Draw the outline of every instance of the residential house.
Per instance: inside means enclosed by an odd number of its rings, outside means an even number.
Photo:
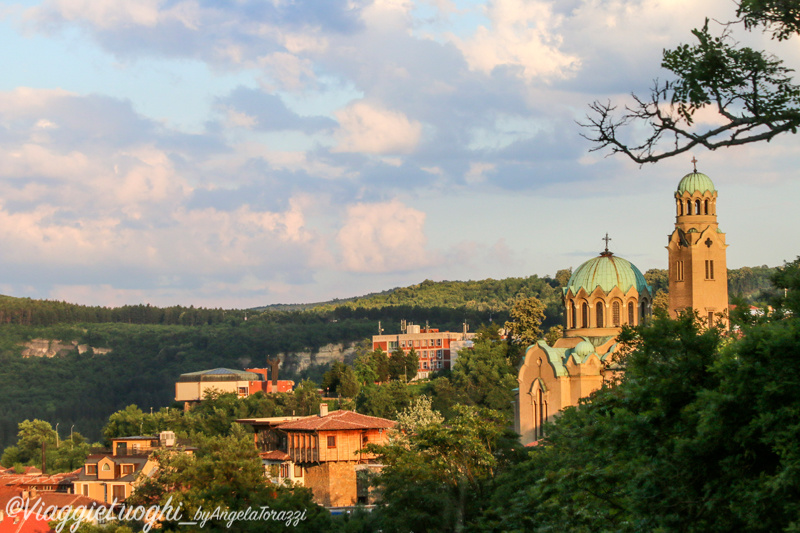
[[[79,506],[87,510],[88,515],[87,519],[91,517],[91,510],[103,505],[103,503],[81,495],[72,494],[72,480],[78,476],[77,472],[46,475],[35,473],[17,474],[5,472],[0,475],[0,533],[37,533],[52,532],[46,516],[40,516],[35,512],[26,513],[22,512],[17,513],[13,508],[20,504],[23,509],[74,509]]]
[[[157,436],[135,436],[112,439],[111,450],[89,455],[74,484],[74,492],[106,503],[122,502],[132,494],[140,475],[150,476],[158,466],[152,455],[155,450],[163,448],[173,448],[192,454],[195,448],[177,443],[173,432],[166,431]]]
[[[256,432],[256,443],[269,478],[275,482],[289,481],[310,488],[317,503],[329,507],[351,506],[360,503],[369,503],[365,473],[371,470],[379,470],[382,466],[376,462],[376,456],[364,450],[368,443],[382,444],[388,442],[388,433],[396,423],[386,419],[364,415],[350,411],[340,410],[328,413],[326,404],[322,404],[319,415],[304,417],[291,417],[260,419],[242,419],[237,421],[252,426]]]

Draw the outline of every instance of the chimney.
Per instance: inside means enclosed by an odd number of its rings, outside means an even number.
[[[326,403],[321,403],[320,406],[320,412],[318,416],[323,417],[328,415],[328,404]]]

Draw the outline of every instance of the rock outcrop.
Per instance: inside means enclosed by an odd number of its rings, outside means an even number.
[[[85,353],[90,347],[95,354],[106,354],[112,351],[108,348],[97,348],[84,344],[80,344],[76,341],[64,342],[65,341],[46,339],[33,339],[22,344],[23,348],[21,355],[26,358],[31,357],[49,357],[62,356],[76,350],[81,354]]]

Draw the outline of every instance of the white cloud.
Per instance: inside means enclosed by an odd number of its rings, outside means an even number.
[[[189,30],[196,31],[213,13],[214,9],[204,9],[194,0],[182,0],[168,6],[166,0],[47,0],[41,5],[29,10],[27,14],[28,18],[41,21],[59,17],[66,21],[84,21],[90,25],[102,30],[111,30],[123,28],[138,27],[150,29],[166,23],[177,23]]]
[[[301,89],[312,83],[315,79],[315,75],[313,71],[313,65],[310,60],[301,58],[293,54],[284,52],[276,52],[259,58],[257,63],[267,74],[271,79],[279,83],[280,87],[292,91]]]
[[[337,238],[342,258],[342,267],[347,271],[377,273],[409,270],[431,265],[434,254],[426,249],[427,239],[424,233],[425,214],[396,200],[389,202],[370,204],[356,204],[348,207],[346,218]]]
[[[494,0],[486,10],[491,22],[491,29],[481,25],[470,39],[463,39],[453,36],[452,39],[464,55],[471,69],[490,74],[496,67],[507,66],[520,68],[520,76],[529,81],[538,78],[567,78],[580,66],[580,58],[559,51],[563,41],[562,35],[558,33],[563,23],[563,16],[554,13],[550,2],[523,0]]]
[[[358,152],[374,154],[393,154],[413,152],[420,141],[422,133],[422,125],[419,121],[410,120],[402,113],[377,107],[362,101],[358,101],[335,113],[341,127],[335,134],[337,143],[333,151],[338,152]]]
[[[38,8],[34,8],[31,12],[32,17],[51,10],[57,12],[65,19],[70,21],[80,19],[84,19],[101,28],[110,28],[129,25],[138,25],[148,27],[154,27],[164,15],[160,9],[163,4],[163,0],[50,0]]]
[[[92,166],[90,161],[85,154],[75,151],[64,154],[56,153],[49,149],[40,145],[31,143],[26,143],[20,146],[13,147],[7,151],[0,148],[0,175],[14,178],[45,177],[54,178],[59,180],[83,178]]]
[[[257,117],[251,116],[246,113],[237,111],[231,107],[225,107],[224,110],[228,125],[234,127],[240,127],[242,128],[251,129],[257,125],[258,121]]]
[[[470,167],[464,177],[465,181],[469,184],[473,184],[486,181],[486,174],[495,171],[496,165],[492,163],[480,162],[471,162]]]

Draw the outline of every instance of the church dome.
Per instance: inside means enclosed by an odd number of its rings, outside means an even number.
[[[697,192],[703,193],[708,192],[713,192],[716,190],[712,181],[707,175],[695,171],[684,176],[681,180],[678,186],[677,192],[681,195],[687,192],[690,194]]]
[[[582,288],[589,294],[599,286],[605,293],[609,293],[614,287],[618,287],[624,293],[634,286],[640,295],[649,292],[649,287],[643,275],[638,268],[625,259],[614,256],[610,253],[604,253],[597,257],[585,262],[574,271],[565,289],[565,293],[570,289],[574,295]]]
[[[586,357],[594,352],[595,348],[592,343],[586,340],[584,340],[574,347],[574,354],[580,357]]]

